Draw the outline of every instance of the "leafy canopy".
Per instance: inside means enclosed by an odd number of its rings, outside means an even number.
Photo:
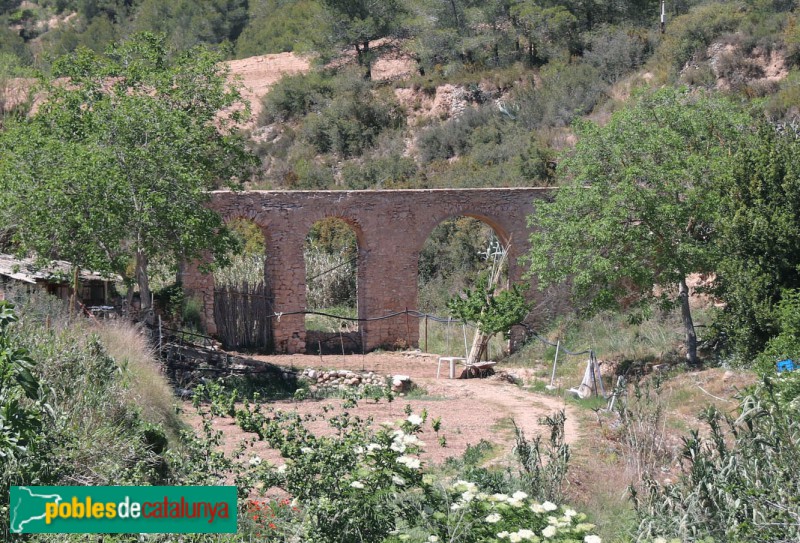
[[[490,336],[501,332],[507,338],[513,325],[521,323],[529,313],[530,307],[525,298],[523,288],[516,284],[505,290],[496,291],[489,283],[488,277],[484,274],[477,279],[473,289],[467,289],[464,296],[455,296],[448,301],[447,306],[452,316],[464,321],[476,323],[481,333]]]
[[[732,158],[743,139],[743,133],[750,120],[728,101],[665,88],[650,95],[640,95],[633,105],[614,114],[606,127],[583,121],[576,126],[579,139],[574,153],[564,164],[560,173],[566,182],[552,203],[540,205],[529,222],[533,229],[530,254],[531,274],[537,277],[541,287],[570,280],[576,307],[589,312],[620,308],[623,304],[650,310],[648,302],[656,298],[664,309],[680,305],[685,337],[686,357],[689,364],[697,364],[697,340],[689,302],[688,274],[714,271],[715,255],[713,237],[720,198],[717,189],[725,185],[730,176]]]
[[[571,279],[573,293],[581,309],[589,311],[619,307],[621,301],[635,304],[652,299],[654,285],[675,286],[690,273],[710,270],[713,261],[710,240],[717,201],[714,195],[714,186],[728,178],[731,152],[738,146],[742,129],[749,124],[746,116],[725,100],[694,95],[681,90],[665,89],[649,95],[640,95],[633,105],[614,114],[606,127],[585,121],[575,125],[579,139],[573,155],[560,166],[562,185],[552,202],[539,205],[528,221],[534,231],[531,236],[530,273],[538,278],[541,287]],[[672,291],[665,290],[660,297],[668,306],[672,301]]]
[[[239,92],[229,85],[218,55],[203,46],[172,57],[162,38],[145,32],[110,48],[103,56],[83,48],[58,60],[52,68],[57,79],[44,84],[46,98],[32,117],[13,122],[0,137],[0,150],[5,158],[0,165],[0,202],[14,219],[15,238],[22,252],[34,252],[43,259],[59,257],[98,271],[124,273],[132,259],[136,260],[137,280],[144,294],[147,290],[147,263],[155,256],[176,260],[196,257],[206,250],[221,258],[232,242],[217,214],[204,206],[209,197],[208,191],[224,184],[237,187],[248,174],[252,161],[241,140],[231,129],[243,112],[231,108],[239,103]]]

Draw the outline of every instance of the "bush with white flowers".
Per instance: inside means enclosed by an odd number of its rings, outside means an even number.
[[[327,421],[334,429],[333,435],[317,435],[306,426],[312,419],[295,414],[246,405],[236,413],[237,423],[245,430],[254,433],[280,452],[285,460],[277,467],[254,456],[249,461],[250,471],[264,489],[282,489],[292,500],[291,528],[281,531],[294,536],[279,541],[301,541],[349,543],[373,542],[448,543],[520,542],[525,541],[600,543],[600,539],[590,533],[594,526],[585,522],[586,517],[572,509],[546,501],[535,501],[522,491],[507,494],[483,492],[476,483],[460,480],[445,485],[427,472],[419,456],[424,445],[418,435],[426,421],[427,413],[415,414],[407,406],[405,419],[373,429],[372,422],[344,412],[328,416]]]
[[[425,422],[426,414],[418,415],[407,412],[407,418],[374,430],[370,421],[344,412],[329,417],[326,422],[335,429],[333,435],[318,435],[308,430],[306,423],[311,421],[296,414],[274,411],[266,414],[256,407],[247,406],[237,415],[237,421],[243,429],[256,433],[281,453],[286,461],[279,466],[250,462],[264,488],[279,488],[291,495],[299,511],[303,541],[328,542],[370,541],[379,542],[392,531],[404,513],[395,506],[398,494],[422,486],[422,464],[419,455],[424,444],[417,436]]]
[[[410,543],[429,541],[448,541],[466,543],[490,542],[507,543],[526,542],[568,542],[601,543],[601,538],[590,533],[594,529],[594,525],[587,523],[585,515],[565,506],[560,506],[548,501],[541,503],[530,498],[525,492],[519,491],[509,494],[482,492],[476,484],[468,481],[459,480],[449,486],[439,487],[438,491],[431,494],[421,509],[415,526],[395,533],[389,541],[404,541]]]

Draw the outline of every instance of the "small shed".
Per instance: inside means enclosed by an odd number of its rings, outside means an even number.
[[[11,283],[15,282],[41,288],[63,300],[68,300],[72,294],[72,283],[73,267],[70,262],[57,260],[52,261],[45,267],[39,266],[33,258],[18,258],[12,255],[0,254],[0,279],[5,283]],[[114,291],[113,284],[122,280],[117,275],[105,276],[97,272],[81,269],[78,276],[79,288],[77,296],[85,306],[91,306],[108,305]]]

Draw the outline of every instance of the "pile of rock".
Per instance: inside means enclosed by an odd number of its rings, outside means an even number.
[[[357,372],[346,370],[322,370],[306,368],[299,377],[310,383],[309,391],[313,393],[337,389],[352,388],[361,392],[368,387],[377,387],[384,388],[391,386],[394,391],[399,392],[409,389],[411,382],[408,376],[379,375],[371,371]]]

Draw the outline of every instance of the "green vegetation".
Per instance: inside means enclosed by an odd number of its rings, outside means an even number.
[[[726,177],[731,165],[728,158],[737,152],[742,118],[724,101],[699,99],[669,89],[638,99],[634,105],[613,115],[608,125],[601,127],[591,123],[577,125],[580,139],[572,157],[561,166],[569,184],[561,187],[553,203],[541,206],[530,220],[535,232],[531,238],[531,272],[543,286],[571,279],[574,300],[578,308],[588,312],[619,306],[620,301],[633,305],[652,301],[655,284],[664,287],[659,297],[662,307],[679,304],[686,330],[687,360],[697,365],[696,338],[691,314],[686,277],[693,272],[708,272],[714,269],[708,246],[717,201],[712,195],[715,187]],[[677,294],[667,289],[676,285]]]
[[[0,168],[1,205],[15,218],[13,238],[19,252],[34,252],[42,261],[56,255],[78,266],[106,273],[117,273],[138,283],[143,308],[151,306],[149,262],[160,256],[175,267],[181,259],[196,257],[207,250],[223,261],[233,241],[216,213],[204,207],[209,190],[223,184],[234,186],[246,179],[251,161],[240,140],[225,128],[240,117],[235,112],[225,121],[217,113],[239,102],[238,92],[228,87],[218,56],[205,48],[195,48],[170,60],[164,39],[144,33],[111,49],[108,55],[98,55],[83,48],[53,64],[54,75],[71,78],[70,85],[48,84],[45,99],[34,115],[9,123],[0,135],[0,146],[5,158]],[[63,212],[57,221],[51,220],[55,208]],[[130,261],[134,262],[133,274],[127,274]]]
[[[735,541],[787,541],[798,537],[796,492],[798,483],[794,467],[800,455],[797,438],[799,429],[796,409],[780,403],[768,382],[741,398],[739,409],[731,416],[710,407],[703,415],[709,431],[707,438],[694,429],[685,440],[682,454],[686,473],[675,485],[662,485],[646,476],[643,491],[634,495],[636,510],[640,522],[639,533],[641,537],[677,537],[684,541],[718,540]]]
[[[664,484],[662,469],[674,469],[678,457],[665,445],[675,423],[665,413],[706,392],[698,383],[668,399],[656,397],[663,374],[637,382],[613,413],[594,414],[604,441],[589,469],[624,456],[636,495],[635,526],[625,516],[604,529],[611,538],[737,541],[797,539],[797,418],[800,372],[774,374],[777,360],[800,357],[800,238],[800,29],[797,1],[744,2],[682,1],[669,4],[665,33],[657,32],[658,2],[414,0],[403,2],[318,0],[0,0],[0,240],[4,250],[62,259],[137,282],[146,308],[154,267],[171,276],[178,261],[210,250],[224,265],[215,271],[218,284],[235,288],[264,281],[265,244],[259,227],[245,221],[225,225],[203,206],[208,190],[226,185],[286,189],[365,189],[557,185],[552,202],[537,204],[529,265],[533,280],[572,293],[572,310],[543,321],[541,332],[571,347],[589,347],[629,377],[679,360],[755,368],[765,379],[726,414],[707,411],[708,433],[691,431],[682,450],[685,471]],[[514,469],[482,467],[490,446],[479,444],[440,471],[418,468],[417,416],[397,428],[376,430],[345,411],[332,417],[333,437],[314,436],[305,421],[262,405],[252,383],[204,384],[196,398],[205,429],[201,437],[188,435],[174,411],[172,398],[135,330],[73,322],[51,301],[29,303],[16,293],[18,322],[8,305],[0,307],[0,472],[3,484],[211,484],[233,476],[244,493],[276,485],[299,500],[241,503],[248,514],[233,542],[256,539],[275,517],[275,541],[463,541],[526,538],[528,529],[584,540],[578,513],[530,499],[560,501],[570,451],[563,443],[563,419],[553,417],[550,443],[519,438]],[[485,224],[461,216],[440,224],[420,251],[420,310],[441,315],[454,295],[468,292],[451,306],[458,317],[480,322],[486,331],[505,331],[523,309],[517,289],[497,297],[478,279],[492,234]],[[307,307],[356,317],[356,235],[347,224],[324,220],[311,230],[306,243]],[[223,59],[286,51],[309,53],[314,59],[312,72],[283,78],[263,100],[263,114],[246,132],[237,128],[239,94],[227,85]],[[287,460],[283,468],[220,453],[212,418],[234,416],[242,428],[281,450]],[[156,293],[171,315],[189,325],[199,317],[198,300],[186,299],[177,284]],[[428,350],[460,354],[465,339],[460,325],[430,323]],[[531,344],[510,360],[550,376],[535,360],[552,360],[554,349]],[[700,272],[709,280],[702,289],[720,309],[689,306],[689,278]],[[377,61],[405,59],[412,74],[379,80]],[[559,377],[578,383],[585,360],[560,358]],[[307,327],[340,330],[342,320],[309,318]],[[80,537],[33,537],[33,541],[85,541]],[[254,175],[248,145],[264,168]],[[39,76],[41,86],[19,80]]]
[[[22,484],[56,485],[63,484],[183,484],[201,459],[192,455],[183,425],[175,411],[173,394],[149,354],[149,349],[138,331],[127,325],[96,328],[81,320],[71,322],[60,302],[50,298],[6,289],[5,298],[15,300],[16,308],[6,302],[2,304],[0,340],[4,354],[0,367],[0,384],[2,435],[0,442],[0,476],[3,486]],[[3,531],[8,527],[8,493],[0,501]],[[206,482],[217,480],[210,470]],[[206,476],[199,473],[191,475],[196,481]]]

